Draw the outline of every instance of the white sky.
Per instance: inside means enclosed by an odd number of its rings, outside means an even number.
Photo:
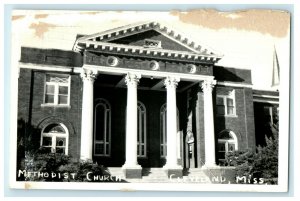
[[[273,52],[274,46],[276,47],[281,71],[289,68],[289,56],[290,54],[289,29],[284,36],[276,34],[276,12],[273,18],[269,16],[261,19],[265,24],[254,24],[256,21],[249,17],[249,25],[245,24],[245,28],[237,23],[242,18],[248,18],[242,13],[237,13],[233,14],[225,13],[206,13],[195,16],[199,18],[199,24],[195,23],[196,19],[187,20],[177,15],[166,12],[98,12],[44,11],[15,11],[12,23],[12,41],[13,57],[19,59],[20,50],[20,46],[24,46],[42,48],[50,48],[71,50],[77,34],[92,34],[125,25],[142,21],[155,21],[160,22],[177,31],[181,32],[186,37],[201,45],[207,46],[218,51],[224,55],[218,64],[226,67],[245,68],[252,70],[252,81],[255,89],[270,89],[272,82]],[[207,23],[210,18],[205,22],[207,16],[214,16],[212,23],[220,24],[218,29],[212,27]],[[270,23],[275,29],[274,34],[271,29],[264,30]],[[46,13],[52,13],[49,15],[43,15]],[[13,62],[17,62],[14,58]],[[221,25],[224,21],[224,26]]]

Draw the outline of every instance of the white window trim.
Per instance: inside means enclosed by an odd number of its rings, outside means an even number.
[[[109,102],[105,99],[101,98],[96,100],[95,110],[94,127],[94,137],[93,150],[94,156],[98,156],[109,157],[111,156],[111,106]],[[105,109],[105,119],[104,117],[105,132],[103,138],[103,140],[96,140],[96,131],[97,115],[96,110],[99,105],[104,105]],[[104,144],[104,154],[96,154],[96,144]],[[106,139],[107,133],[107,117],[109,120],[109,124],[108,139]],[[106,146],[108,143],[108,154],[106,154]]]
[[[139,114],[142,116],[138,116],[138,121],[140,121],[139,127],[138,130],[139,139],[142,139],[142,133],[141,131],[142,127],[142,123],[144,123],[144,142],[139,142],[138,140],[137,144],[139,148],[137,155],[140,158],[146,158],[147,156],[147,113],[145,105],[142,102],[138,101],[138,112],[142,106],[143,111],[140,112],[145,114],[143,119],[142,114]],[[144,147],[144,153],[142,156],[142,147]]]
[[[227,95],[217,95],[217,99],[220,98],[222,98],[224,103],[225,109],[225,114],[218,114],[218,111],[216,111],[217,114],[215,115],[219,116],[232,117],[237,117],[236,110],[236,103],[235,94],[235,90],[233,90]],[[227,98],[229,98],[233,100],[233,114],[228,114],[227,109],[228,109],[227,106]],[[216,106],[217,107],[218,107],[217,103]]]
[[[70,108],[70,95],[71,81],[71,77],[70,75],[62,74],[46,74],[44,78],[44,92],[43,103],[40,105],[43,107],[66,107]],[[58,104],[58,96],[59,86],[66,86],[68,87],[67,104]],[[54,103],[46,103],[46,89],[47,85],[54,85]],[[47,76],[67,76],[68,78],[68,83],[61,83],[51,82],[47,82],[46,79]]]
[[[64,124],[60,123],[58,123],[65,131],[66,132],[62,134],[60,133],[44,133],[45,128],[46,128],[52,124],[54,124],[56,123],[51,123],[51,124],[47,124],[42,130],[41,135],[40,146],[43,147],[51,147],[49,146],[43,146],[43,137],[52,137],[51,153],[56,153],[56,138],[59,137],[64,137],[66,140],[65,151],[65,155],[68,155],[69,136],[69,133],[67,128]]]
[[[225,145],[225,154],[229,152],[228,149],[229,145],[228,147],[229,143],[235,144],[235,150],[236,152],[239,148],[238,147],[238,141],[236,135],[233,131],[229,131],[230,136],[234,139],[218,139],[218,144],[220,143],[224,143]],[[222,161],[225,159],[220,159],[218,160]],[[220,135],[223,131],[219,134]],[[218,151],[219,153],[219,150]]]

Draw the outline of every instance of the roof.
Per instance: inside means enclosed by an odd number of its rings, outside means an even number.
[[[106,31],[85,36],[79,37],[76,41],[73,48],[74,51],[82,51],[86,49],[92,47],[95,51],[100,50],[106,50],[120,52],[124,53],[152,55],[157,56],[167,57],[171,57],[183,59],[191,59],[197,61],[211,61],[216,62],[224,56],[219,53],[207,47],[200,45],[186,37],[182,34],[160,23],[156,22],[142,22],[111,29]],[[182,46],[183,46],[189,51],[182,51],[168,50],[160,48],[147,48],[142,46],[119,44],[113,41],[126,37],[145,32],[151,30],[153,30],[170,39]]]

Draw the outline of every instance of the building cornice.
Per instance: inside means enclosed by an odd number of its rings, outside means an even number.
[[[222,57],[220,53],[207,47],[202,47],[204,46],[198,44],[186,37],[181,33],[161,23],[150,21],[146,22],[142,22],[131,24],[125,26],[119,27],[102,32],[81,37],[77,39],[74,45],[74,51],[77,47],[77,42],[85,41],[89,40],[90,41],[98,41],[107,42],[136,34],[151,30],[154,30],[165,36],[170,39],[180,44],[195,53],[202,53],[218,55]]]
[[[237,83],[227,82],[217,81],[217,85],[224,86],[236,87],[247,88],[251,88],[254,86],[251,84]]]
[[[71,67],[67,66],[51,65],[40,64],[32,63],[27,63],[19,62],[19,68],[30,69],[38,70],[49,71],[67,72],[73,72],[75,68],[81,68],[79,67]]]
[[[279,99],[278,101],[272,100],[265,100],[253,98],[253,102],[265,103],[274,104],[278,104],[279,106]]]
[[[214,80],[214,76],[204,75],[188,74],[171,72],[157,71],[153,71],[137,69],[121,68],[115,67],[113,68],[106,66],[90,65],[86,64],[82,67],[85,69],[91,69],[96,70],[100,73],[115,74],[124,74],[124,75],[128,73],[137,74],[141,74],[143,78],[144,77],[155,78],[160,78],[171,77],[180,78],[180,80],[191,81],[201,81],[206,80],[211,81],[209,80]],[[81,69],[74,69],[74,72],[76,72]]]
[[[208,62],[215,63],[221,59],[223,57],[219,56],[201,53],[195,53],[184,51],[169,50],[157,48],[145,48],[147,47],[128,45],[111,43],[94,41],[82,41],[77,44],[82,50],[85,50],[99,52],[108,52],[111,54],[116,53],[114,54],[119,54],[131,56],[157,57],[169,59],[183,60],[195,62]]]

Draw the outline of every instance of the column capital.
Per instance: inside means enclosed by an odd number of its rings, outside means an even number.
[[[128,73],[125,77],[125,82],[127,86],[137,86],[137,84],[138,84],[141,77],[141,75],[139,74],[134,74]]]
[[[80,77],[81,77],[83,81],[90,81],[94,82],[94,81],[96,78],[98,74],[97,71],[89,69],[82,69],[81,74],[80,72]]]
[[[178,83],[180,80],[180,78],[176,77],[167,77],[166,79],[165,77],[164,84],[166,88],[171,87],[172,87],[176,88],[178,84]]]
[[[216,84],[216,80],[204,80],[202,81],[201,81],[200,85],[202,90],[204,91],[202,92],[209,92],[211,93],[213,89],[213,88]]]

